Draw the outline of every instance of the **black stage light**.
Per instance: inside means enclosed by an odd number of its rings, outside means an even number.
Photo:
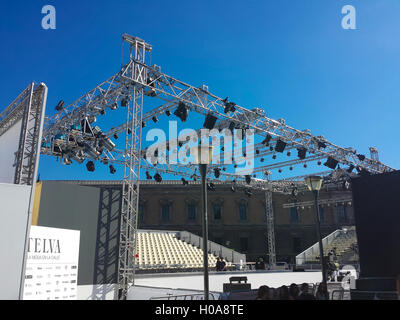
[[[116,170],[113,165],[110,165],[109,167],[111,175],[112,173],[113,175],[116,171]]]
[[[278,172],[281,173],[282,171],[282,169],[279,169]]]
[[[303,167],[306,168],[307,168],[307,164],[304,164]]]
[[[88,161],[86,165],[88,171],[90,172],[94,172],[95,170],[95,166],[93,162],[94,161]]]
[[[256,153],[257,155],[260,154],[260,151],[257,149],[256,148]]]
[[[118,108],[118,104],[115,102],[111,104],[110,109],[112,110],[116,110]]]
[[[160,174],[158,173],[157,172],[154,176],[155,181],[159,183],[162,182],[162,178]]]
[[[307,150],[307,149],[302,147],[297,149],[298,151],[298,157],[301,159],[305,159]]]
[[[317,140],[317,143],[318,149],[325,148],[326,148],[326,145],[323,141]]]
[[[272,146],[270,146],[270,151],[273,151],[274,149],[274,147]]]
[[[366,157],[364,156],[366,155],[358,154],[357,155],[357,156],[360,161],[364,161]]]
[[[63,109],[64,101],[62,100],[60,101],[59,101],[55,108],[57,111],[61,111]]]
[[[212,130],[214,128],[215,124],[218,119],[218,118],[210,114],[207,114],[205,121],[203,125],[203,128],[208,128],[206,129]]]
[[[251,176],[249,175],[245,175],[245,180],[247,184],[250,184],[251,182]]]
[[[145,121],[144,123],[142,120],[142,126],[141,124],[142,128],[146,127]]]
[[[260,162],[264,162],[264,158],[262,158],[261,157]]]
[[[277,157],[275,154],[271,157],[274,159],[278,158]]]
[[[230,102],[228,101],[228,97],[227,97],[223,100],[224,106],[224,113],[233,112],[237,111],[236,110],[235,106],[237,105],[233,102]]]
[[[178,106],[174,113],[176,116],[180,118],[182,122],[185,122],[187,120],[188,116],[188,108],[183,102],[179,102]]]
[[[328,157],[327,161],[323,164],[327,167],[331,169],[335,169],[338,163],[338,161],[331,157]]]
[[[149,180],[153,179],[152,178],[152,176],[148,173],[150,172],[146,171],[146,178]]]
[[[105,115],[105,110],[103,108],[100,112],[101,115]]]
[[[293,167],[289,167],[289,170],[293,170]]]
[[[214,174],[215,178],[219,179],[218,178],[220,177],[220,169],[218,168],[214,168]]]
[[[287,153],[287,156],[291,156],[291,152],[289,150]]]
[[[125,98],[121,100],[121,107],[126,107],[128,104],[128,99],[125,99]]]
[[[237,165],[235,163],[234,168],[237,168]]]
[[[318,161],[317,164],[320,165],[323,163],[320,161]]]
[[[158,122],[158,118],[155,116],[153,116],[152,119],[154,123],[157,123]]]
[[[115,133],[113,137],[115,138],[113,139],[118,139],[118,135],[116,134]]]
[[[268,134],[267,134],[266,138],[263,140],[262,144],[265,144],[263,145],[268,146],[270,141],[272,138],[272,136]]]
[[[215,191],[216,189],[215,190],[215,185],[214,184],[210,182],[210,183],[207,184],[207,190],[211,191]]]
[[[184,185],[188,185],[188,181],[187,181],[183,178],[181,178],[181,180],[183,184]]]
[[[352,163],[346,171],[349,173],[351,173],[354,169],[355,167]]]
[[[132,133],[131,129],[129,128],[128,127],[127,133],[130,134]]]
[[[166,110],[165,114],[169,117],[171,114],[170,110]]]
[[[275,151],[282,153],[286,147],[287,143],[279,139],[278,139],[275,147]]]
[[[243,152],[243,157],[246,157],[247,153],[246,155],[246,152]]]

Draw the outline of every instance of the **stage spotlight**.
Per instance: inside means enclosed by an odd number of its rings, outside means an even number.
[[[224,167],[221,169],[224,171],[226,171],[226,168]]]
[[[271,157],[274,159],[276,159],[277,156],[275,154]]]
[[[303,148],[299,148],[297,149],[298,151],[298,157],[301,159],[305,159],[306,155],[307,149],[302,147]]]
[[[354,169],[355,167],[352,163],[346,171],[349,173],[351,173]]]
[[[118,105],[115,101],[112,105],[111,103],[110,109],[112,110],[116,110],[118,107]]]
[[[237,165],[235,163],[234,168],[237,168]]]
[[[184,185],[188,185],[188,181],[187,181],[183,178],[181,178],[181,180],[183,184]]]
[[[166,110],[165,114],[169,117],[171,114],[170,110]]]
[[[246,196],[251,197],[252,195],[252,194],[251,190],[247,189],[246,188],[244,192]]]
[[[272,147],[271,145],[269,149],[271,150],[269,151],[271,151],[275,150],[274,149],[273,145]]]
[[[326,148],[326,144],[323,142],[319,140],[317,142],[318,149],[325,148]]]
[[[116,170],[113,165],[110,165],[109,168],[111,174],[113,174],[117,171]]]
[[[121,100],[121,107],[126,107],[128,104],[129,100],[125,98]]]
[[[154,176],[155,181],[159,183],[162,182],[162,178],[160,174],[158,173],[157,172]]]
[[[103,108],[100,112],[101,115],[105,115],[105,110]]]
[[[146,171],[146,177],[149,181],[150,179],[151,181],[152,177],[148,171]]]
[[[366,155],[358,154],[357,155],[357,156],[360,161],[364,161],[366,157],[364,156]]]
[[[203,125],[203,128],[208,128],[206,129],[212,130],[214,128],[215,124],[218,119],[218,118],[210,114],[207,114],[205,121]]]
[[[261,157],[260,162],[264,162],[264,158],[262,158]]]
[[[118,139],[118,135],[116,134],[115,133],[113,137],[115,138],[113,139]]]
[[[223,100],[224,106],[224,113],[233,112],[237,111],[236,110],[235,106],[237,105],[233,102],[230,102],[228,101],[228,97],[227,97]]]
[[[260,154],[260,151],[257,149],[256,148],[256,153],[257,155]]]
[[[152,119],[154,123],[157,123],[158,122],[158,118],[155,116],[153,116]]]
[[[215,178],[219,179],[218,178],[220,177],[220,169],[218,168],[214,168],[214,174]]]
[[[249,175],[245,175],[245,180],[247,184],[250,184],[251,182],[251,176]]]
[[[60,101],[59,101],[55,108],[57,111],[61,111],[63,109],[64,101],[62,100]]]
[[[323,163],[320,161],[318,161],[317,164],[320,165]]]
[[[130,134],[132,133],[131,129],[129,128],[128,127],[127,133]]]
[[[335,169],[338,163],[338,161],[331,157],[328,157],[327,161],[323,164],[327,167],[331,169]]]
[[[174,113],[176,116],[180,118],[182,122],[185,122],[187,120],[188,116],[188,108],[183,102],[179,102],[178,106]]]
[[[293,170],[293,167],[289,167],[289,170]]]
[[[278,172],[281,173],[282,173],[282,169],[279,169]]]
[[[145,121],[144,123],[142,120],[142,126],[141,124],[142,128],[146,127]]]
[[[304,164],[303,167],[306,168],[307,168],[307,164]]]
[[[95,170],[95,166],[93,162],[94,161],[88,161],[86,165],[88,171],[90,172],[94,172]]]
[[[267,134],[266,138],[262,141],[262,145],[263,144],[266,146],[268,146],[270,141],[272,138],[272,136],[268,134]]]
[[[275,151],[282,153],[286,147],[287,143],[279,139],[278,139],[275,147]]]
[[[207,184],[207,190],[211,191],[215,191],[216,189],[215,190],[215,185],[214,184],[210,182],[210,183]]]
[[[291,156],[291,152],[289,150],[287,153],[287,156]]]

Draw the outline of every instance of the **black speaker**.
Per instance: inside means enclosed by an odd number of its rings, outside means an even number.
[[[353,202],[360,261],[360,277],[364,278],[385,277],[396,277],[400,272],[400,213],[399,209],[400,181],[400,171],[394,171],[394,172],[358,177],[351,180],[353,195]]]

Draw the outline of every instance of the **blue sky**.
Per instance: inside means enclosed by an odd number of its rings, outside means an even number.
[[[226,97],[247,108],[262,107],[270,118],[285,118],[287,124],[301,130],[308,128],[316,135],[322,135],[330,141],[344,147],[353,147],[360,153],[369,154],[369,145],[379,148],[381,161],[395,168],[400,168],[397,146],[399,138],[400,66],[400,2],[396,0],[352,0],[344,1],[334,0],[194,1],[36,1],[1,1],[0,6],[0,34],[2,50],[0,50],[0,109],[4,108],[30,81],[45,82],[49,88],[47,114],[52,114],[58,101],[62,99],[70,103],[118,71],[121,60],[121,36],[125,32],[142,38],[153,45],[152,62],[160,66],[165,73],[196,86],[206,84],[213,93],[221,97]],[[103,179],[118,178],[108,174],[105,167],[93,174],[88,172],[84,166],[61,166],[54,158],[42,156],[39,170],[42,179]],[[344,30],[341,26],[341,8],[347,4],[354,5],[357,15],[357,30]],[[41,29],[42,7],[48,3],[56,7],[56,30]]]

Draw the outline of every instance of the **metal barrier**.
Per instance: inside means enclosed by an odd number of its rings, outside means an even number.
[[[204,294],[200,293],[199,294],[195,294],[179,295],[173,295],[157,297],[151,297],[149,300],[193,300],[204,300]],[[209,295],[209,300],[216,300],[213,294],[211,292]]]

